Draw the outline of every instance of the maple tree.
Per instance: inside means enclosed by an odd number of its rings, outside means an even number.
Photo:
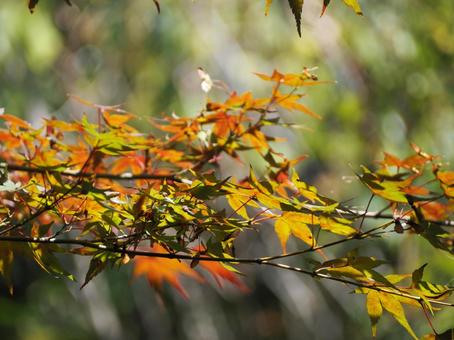
[[[290,159],[274,150],[272,143],[281,141],[269,132],[269,127],[293,128],[280,115],[281,110],[295,111],[316,119],[321,117],[300,102],[302,88],[327,83],[318,79],[311,69],[305,69],[300,74],[285,74],[275,71],[270,75],[256,73],[258,77],[272,85],[269,96],[257,98],[253,94],[229,91],[224,101],[207,101],[205,107],[192,117],[167,116],[149,119],[150,132],[136,129],[146,121],[119,107],[95,104],[75,96],[71,98],[93,110],[79,120],[69,121],[47,118],[39,128],[11,114],[2,112],[0,117],[5,127],[1,129],[0,242],[0,272],[12,295],[14,286],[10,275],[14,260],[19,255],[32,259],[44,270],[54,276],[75,279],[59,262],[57,254],[70,254],[90,257],[90,263],[82,288],[106,268],[134,264],[133,276],[146,276],[150,284],[159,290],[167,281],[185,298],[189,295],[180,282],[182,276],[204,283],[203,273],[209,273],[220,286],[227,280],[245,293],[249,289],[237,273],[239,264],[267,266],[293,271],[315,278],[339,282],[354,288],[354,293],[365,295],[366,308],[371,320],[373,336],[377,334],[377,323],[385,310],[414,338],[418,338],[406,318],[402,304],[419,308],[430,324],[431,317],[438,309],[454,307],[447,299],[454,288],[447,284],[433,283],[423,279],[425,264],[409,273],[383,273],[376,268],[387,262],[352,251],[340,257],[328,257],[325,250],[351,241],[376,240],[390,235],[401,234],[423,238],[440,251],[453,254],[454,173],[442,158],[431,154],[412,143],[413,154],[403,160],[387,152],[375,171],[362,166],[356,176],[370,192],[370,200],[363,211],[320,194],[317,189],[299,177],[295,166],[305,158]],[[258,230],[272,225],[282,248],[282,254],[255,258],[236,257],[235,240],[249,230]],[[220,177],[217,171],[221,157],[229,157],[234,162],[242,162],[242,153],[247,151],[258,154],[268,166],[265,173],[259,174],[251,167],[247,178]],[[319,257],[303,268],[284,264],[286,258],[315,254]],[[227,89],[200,69],[203,91],[208,92],[217,87]],[[300,31],[302,1],[289,1]],[[287,252],[287,243],[291,236],[302,241],[301,250]],[[372,198],[383,201],[383,209],[378,212],[368,211]],[[357,1],[343,1],[357,12],[361,12]],[[375,222],[375,226],[365,225],[365,219]],[[28,2],[32,10],[37,0]],[[323,12],[331,1],[324,1]],[[272,2],[266,1],[267,12]]]

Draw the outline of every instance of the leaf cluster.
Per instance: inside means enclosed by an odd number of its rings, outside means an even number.
[[[376,270],[384,261],[354,253],[328,259],[324,249],[355,240],[375,239],[398,234],[421,235],[435,247],[453,254],[452,225],[454,172],[446,170],[441,158],[427,153],[413,144],[414,154],[403,160],[387,153],[376,171],[363,167],[357,178],[370,190],[372,196],[382,200],[385,208],[379,213],[362,212],[320,194],[316,188],[300,178],[295,167],[304,157],[289,159],[274,150],[273,144],[280,140],[269,133],[269,126],[292,127],[281,116],[281,110],[299,112],[313,118],[321,118],[301,102],[303,87],[324,84],[308,68],[297,74],[285,74],[275,71],[270,75],[256,74],[272,85],[269,97],[255,98],[252,93],[229,92],[224,101],[217,102],[207,99],[205,107],[193,117],[166,116],[145,121],[119,107],[94,104],[77,97],[72,97],[89,108],[91,112],[72,122],[46,118],[41,127],[34,127],[24,120],[7,113],[0,116],[6,128],[0,129],[2,169],[0,225],[0,272],[12,292],[11,270],[16,256],[21,255],[33,259],[37,265],[55,277],[74,278],[59,262],[57,254],[74,254],[90,257],[90,264],[82,288],[106,268],[134,264],[133,276],[145,275],[152,286],[159,290],[167,281],[184,296],[189,296],[179,280],[182,275],[202,283],[206,281],[199,269],[210,273],[220,286],[225,279],[242,291],[248,291],[234,268],[241,263],[272,266],[324,279],[338,281],[356,287],[355,293],[366,294],[367,309],[372,321],[373,330],[384,308],[414,337],[401,304],[409,304],[433,313],[440,306],[453,306],[444,300],[450,295],[451,287],[422,281],[424,266],[414,271],[410,286],[398,285],[410,274],[382,273]],[[235,240],[249,230],[258,230],[272,225],[282,248],[282,254],[257,258],[238,258],[235,254]],[[218,171],[220,158],[228,158],[241,165],[245,151],[258,153],[267,165],[265,173],[259,176],[251,167],[246,178],[221,177]],[[277,261],[309,253],[320,255],[321,261],[314,260],[308,268],[292,267]],[[301,241],[302,250],[287,253],[287,243],[291,236]],[[365,218],[388,219],[386,223],[364,230]],[[141,126],[150,125],[149,133],[134,128],[135,121]],[[332,242],[324,243],[322,235],[329,235]],[[212,79],[204,73],[203,82]]]

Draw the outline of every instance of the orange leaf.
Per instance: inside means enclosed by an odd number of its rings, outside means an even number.
[[[27,129],[31,128],[30,124],[27,122],[15,116],[7,114],[2,114],[4,115],[0,115],[0,119],[2,119],[9,123],[14,127],[18,127],[22,128]]]
[[[180,276],[183,275],[187,276],[199,282],[204,282],[202,276],[192,269],[186,264],[175,259],[170,259],[153,257],[137,256],[134,261],[135,265],[133,275],[135,277],[142,275],[146,275],[150,285],[159,290],[165,281],[169,283],[186,299],[189,297],[186,291],[180,283]],[[151,249],[152,252],[166,253],[165,249],[156,243]]]
[[[211,274],[219,286],[222,288],[222,284],[220,280],[221,279],[227,280],[237,287],[240,291],[245,292],[249,292],[249,288],[241,281],[238,275],[234,272],[229,270],[219,262],[205,261],[200,261],[200,265]]]
[[[107,111],[103,111],[103,115],[104,119],[109,126],[114,127],[119,127],[124,124],[128,122],[130,119],[134,118],[134,116],[130,114],[111,114]]]
[[[438,171],[437,174],[437,178],[443,183],[449,186],[450,186],[454,185],[454,171]]]

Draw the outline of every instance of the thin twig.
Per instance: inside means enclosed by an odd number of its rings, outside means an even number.
[[[49,169],[32,167],[19,165],[15,164],[7,164],[8,171],[19,171],[31,173],[45,173],[58,174],[62,176],[70,177],[83,178],[99,178],[117,180],[136,180],[140,179],[161,180],[165,180],[182,181],[175,175],[160,175],[143,173],[139,174],[124,173],[122,174],[98,173],[84,172],[75,172],[61,171]]]
[[[386,287],[366,284],[352,281],[309,270],[280,263],[271,262],[265,258],[233,258],[211,257],[195,255],[168,253],[162,253],[146,251],[125,249],[120,246],[115,247],[102,244],[93,243],[90,241],[70,239],[40,238],[1,236],[0,241],[51,244],[79,245],[88,248],[97,249],[101,251],[122,254],[130,256],[141,256],[196,261],[204,261],[230,263],[238,263],[266,265],[297,272],[314,277],[350,284],[355,286],[374,290],[411,299],[417,301],[422,301],[421,297],[395,290],[391,290]],[[438,301],[437,300],[427,299],[430,303],[454,308],[454,303]]]

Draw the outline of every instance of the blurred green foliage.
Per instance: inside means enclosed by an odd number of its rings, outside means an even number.
[[[340,198],[355,198],[355,204],[364,204],[365,198],[358,194],[359,185],[342,182],[341,177],[353,175],[350,165],[369,164],[380,157],[384,150],[403,156],[409,150],[408,143],[412,141],[447,160],[454,160],[454,2],[450,0],[426,1],[419,0],[383,1],[362,0],[365,17],[358,17],[342,5],[333,2],[327,15],[319,19],[321,1],[306,1],[303,11],[303,38],[298,38],[287,3],[274,0],[269,17],[264,15],[264,1],[181,0],[161,1],[162,12],[159,16],[151,0],[74,0],[72,8],[57,0],[42,0],[34,14],[30,16],[24,1],[3,0],[0,6],[0,108],[35,122],[44,117],[53,115],[70,119],[81,114],[84,108],[67,100],[67,92],[101,104],[124,104],[127,109],[139,115],[158,115],[162,112],[190,115],[198,111],[207,98],[200,88],[196,70],[200,66],[238,91],[253,90],[257,95],[267,90],[267,85],[253,76],[253,71],[268,73],[276,68],[284,72],[298,72],[305,66],[318,66],[320,79],[337,80],[336,84],[308,90],[307,105],[324,117],[322,121],[314,121],[285,112],[288,121],[306,124],[312,131],[276,132],[290,139],[280,150],[294,156],[307,152],[311,157],[302,165],[302,177]],[[9,297],[3,288],[0,299],[0,333],[10,339],[128,338],[235,339],[251,337],[259,339],[300,339],[303,334],[312,339],[365,339],[370,332],[362,299],[345,294],[345,288],[305,280],[291,273],[277,273],[271,270],[245,268],[253,293],[245,297],[230,289],[217,294],[216,289],[194,286],[191,290],[194,299],[186,303],[167,290],[161,300],[141,282],[127,284],[127,273],[112,272],[96,280],[81,292],[75,284],[55,281],[32,270],[25,264],[16,268],[17,295]],[[418,267],[424,257],[432,257],[435,265],[426,271],[429,276],[452,280],[453,262],[421,242],[416,244],[400,239],[380,243],[380,247],[367,250],[382,257],[399,259],[394,265],[403,271]],[[269,242],[274,236],[264,230],[259,241],[241,240],[237,247],[250,254],[277,251],[276,245]],[[381,339],[402,338],[403,330],[394,324],[387,328],[385,319],[378,325]],[[442,329],[454,327],[453,311],[444,311],[434,323]],[[429,333],[428,325],[414,325],[419,334]],[[224,173],[235,172],[238,166],[225,164]],[[77,261],[68,265],[76,269],[83,265]]]

